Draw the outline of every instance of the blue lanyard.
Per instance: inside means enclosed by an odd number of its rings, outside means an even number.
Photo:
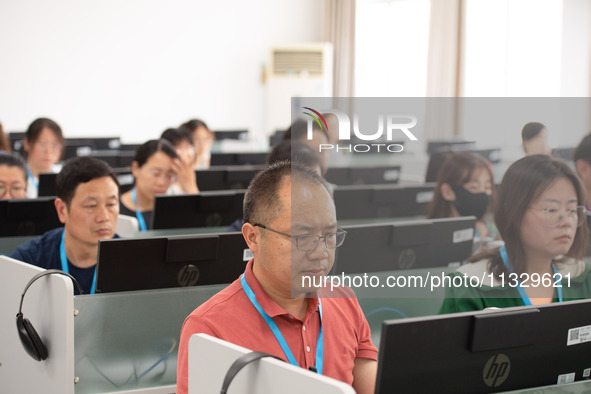
[[[40,188],[39,187],[38,181],[34,176],[29,166],[28,165],[26,166],[29,179],[31,179],[32,182],[36,189]]]
[[[65,228],[62,233],[61,241],[60,246],[60,257],[62,269],[65,273],[69,274],[69,267],[65,249]],[[93,275],[93,279],[91,287],[90,294],[95,294],[96,282],[96,267]]]
[[[254,293],[246,281],[244,273],[241,277],[241,284],[247,296],[266,322],[280,345],[290,364],[295,366],[299,366],[288,345],[275,322],[273,320],[263,309],[258,302]],[[319,309],[321,325],[320,331],[317,342],[316,361],[316,371],[318,374],[322,374],[323,368],[323,340],[322,317],[322,308],[320,298],[319,299]]]
[[[508,255],[504,244],[499,250],[502,259],[505,266],[510,273],[514,273],[513,268],[508,259]],[[532,305],[530,300],[527,294],[521,285],[519,281],[518,282],[517,289],[525,305]],[[563,296],[561,284],[561,279],[556,284],[556,289],[558,298],[558,302],[563,302]],[[557,270],[554,264],[552,264],[553,273],[558,274]]]
[[[475,238],[481,238],[479,231],[477,227],[475,227]]]
[[[137,204],[136,193],[136,189],[134,186],[131,191],[131,197],[134,204],[135,209],[137,218],[139,223],[140,231],[147,231],[147,229],[145,221],[143,216],[139,209]]]

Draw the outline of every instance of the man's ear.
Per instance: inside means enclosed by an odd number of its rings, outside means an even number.
[[[448,201],[455,201],[456,197],[455,193],[451,187],[448,183],[443,183],[441,186],[441,193],[443,198]]]
[[[260,237],[260,231],[251,224],[246,222],[242,227],[242,233],[245,240],[249,248],[253,253],[257,253],[259,249]]]
[[[60,222],[65,224],[67,221],[69,212],[65,202],[60,198],[56,198],[55,202],[54,203],[57,213]]]

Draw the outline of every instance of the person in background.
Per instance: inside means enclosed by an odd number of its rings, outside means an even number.
[[[170,195],[175,195],[187,193],[198,193],[199,191],[197,184],[196,175],[193,167],[195,160],[195,150],[191,136],[188,132],[183,129],[177,129],[169,128],[162,133],[161,138],[170,142],[175,148],[179,159],[173,161],[173,169],[177,176],[177,181],[170,186],[167,192]]]
[[[550,154],[550,150],[547,145],[548,130],[542,123],[536,122],[530,122],[523,127],[521,135],[522,137],[522,145],[526,155],[541,154]]]
[[[51,230],[39,237],[33,239],[18,247],[9,257],[47,269],[59,269],[72,275],[80,284],[85,294],[93,294],[95,289],[97,256],[99,240],[118,238],[115,232],[119,212],[118,187],[117,177],[109,166],[103,161],[90,157],[76,157],[67,161],[56,180],[57,198],[54,203],[58,216],[64,227]],[[79,291],[75,286],[75,295]]]
[[[586,200],[585,203],[587,209],[591,211],[591,133],[584,136],[575,150],[573,157],[577,174],[580,178],[585,189]]]
[[[1,122],[0,125],[0,152],[10,153],[11,149],[9,140],[3,129]]]
[[[584,136],[575,150],[573,157],[576,172],[580,179],[585,190],[585,207],[589,212],[591,209],[591,133]],[[591,256],[591,240],[587,246],[585,256]],[[591,227],[591,216],[587,216],[587,224]]]
[[[351,289],[338,287],[331,295],[329,290],[304,283],[304,277],[321,279],[329,273],[334,263],[336,248],[344,244],[346,232],[338,227],[334,203],[320,176],[309,169],[290,162],[277,162],[256,175],[246,192],[243,205],[245,222],[241,232],[254,256],[246,265],[244,274],[191,313],[182,326],[178,355],[177,382],[177,394],[187,394],[189,368],[188,361],[189,339],[194,333],[204,333],[252,350],[270,353],[302,368],[315,370],[319,374],[342,381],[352,386],[358,394],[374,393],[377,368],[377,350],[372,342],[369,325]]]
[[[11,199],[26,198],[27,180],[27,171],[26,164],[22,158],[16,154],[4,153],[0,153],[0,199]]]
[[[38,178],[40,173],[57,173],[60,169],[57,164],[61,157],[64,151],[64,139],[62,131],[59,125],[53,120],[46,118],[39,118],[32,122],[25,133],[25,137],[23,141],[23,148],[26,155],[28,174],[27,198],[36,198],[38,195]]]
[[[194,164],[194,169],[206,169],[210,167],[211,151],[215,139],[215,135],[202,120],[196,119],[191,119],[180,126],[179,128],[187,131],[191,134],[196,154]]]
[[[155,200],[155,196],[165,194],[170,186],[176,181],[176,175],[174,171],[174,160],[180,160],[174,147],[168,140],[149,140],[138,148],[131,166],[131,170],[135,180],[134,187],[129,191],[122,194],[120,199],[121,203],[120,211],[122,215],[135,216],[138,220],[141,231],[145,231],[151,228],[152,216]]]
[[[267,165],[270,166],[277,162],[290,161],[300,164],[312,170],[322,177],[321,172],[320,156],[308,145],[301,142],[285,140],[274,147],[267,159]],[[244,223],[244,219],[236,219],[226,230],[226,232],[240,232]],[[330,184],[326,183],[327,187],[332,196],[333,190]]]
[[[438,173],[436,186],[434,190],[433,198],[428,207],[427,218],[442,218],[466,216],[473,216],[477,217],[475,232],[475,240],[477,245],[479,240],[497,238],[496,230],[489,216],[494,189],[493,172],[490,163],[480,155],[470,152],[455,152],[447,156]]]
[[[309,168],[315,172],[320,176],[322,176],[321,161],[320,155],[312,148],[307,144],[297,141],[284,140],[273,148],[267,159],[267,165],[269,166],[276,162],[283,161],[288,161],[297,162]]]
[[[296,141],[304,143],[313,148],[315,152],[318,152],[321,162],[322,175],[325,175],[328,169],[328,159],[326,150],[320,151],[320,144],[328,144],[330,140],[329,135],[325,129],[320,127],[314,121],[312,124],[312,128],[313,132],[312,139],[308,139],[307,131],[308,129],[308,121],[304,119],[298,119],[293,123],[285,133],[283,137],[283,141]]]
[[[480,253],[470,259],[471,263],[462,266],[451,277],[459,276],[471,278],[478,277],[481,285],[448,286],[440,313],[460,312],[478,310],[490,307],[508,307],[551,303],[591,297],[591,266],[581,260],[589,235],[584,204],[584,190],[578,178],[568,165],[547,155],[527,156],[515,162],[508,168],[498,189],[494,205],[495,222],[505,243],[502,247]]]

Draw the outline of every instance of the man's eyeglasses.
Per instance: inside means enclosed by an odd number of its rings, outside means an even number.
[[[334,233],[329,233],[323,236],[308,234],[310,235],[303,235],[295,236],[274,230],[261,224],[256,223],[252,225],[292,238],[296,240],[296,248],[301,251],[312,251],[316,249],[319,243],[320,239],[324,240],[325,247],[328,249],[333,249],[339,247],[343,244],[347,232],[341,229],[337,229],[338,231]]]
[[[8,187],[4,184],[0,184],[0,198],[4,198],[8,192],[11,196],[13,198],[24,198],[26,194],[26,188],[23,186],[16,186]]]

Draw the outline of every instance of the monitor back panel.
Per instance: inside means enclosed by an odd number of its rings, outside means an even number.
[[[537,308],[531,307],[510,308],[492,313],[473,312],[433,317],[386,321],[383,326],[379,355],[379,366],[376,393],[487,393],[550,385],[568,381],[586,379],[591,367],[591,342],[569,344],[575,334],[572,329],[580,327],[591,327],[591,301],[576,301],[567,303],[545,305]]]
[[[336,274],[365,273],[370,273],[423,268],[442,267],[459,264],[471,255],[472,250],[475,219],[471,217],[459,218],[435,219],[428,220],[348,226],[343,227],[347,232],[344,244],[337,249],[337,256],[334,270]]]
[[[342,186],[335,188],[334,197],[338,220],[351,219],[358,219],[406,217],[425,215],[428,203],[431,201],[435,184],[431,183],[415,186],[381,185]]]
[[[398,183],[400,176],[400,166],[381,166],[379,167],[333,167],[329,168],[326,177],[326,181],[339,185],[349,185],[394,184]]]
[[[0,200],[0,237],[14,236],[41,235],[47,231],[55,228],[63,226],[58,217],[54,203],[55,197],[39,197],[41,198],[26,200],[28,199]]]
[[[241,233],[226,233],[209,235],[162,237],[137,239],[119,239],[100,241],[99,246],[97,276],[97,291],[108,292],[155,289],[188,286],[222,284],[231,283],[243,273],[247,262],[250,257],[246,243]]]
[[[259,153],[212,153],[210,162],[211,166],[243,165],[247,164],[252,165],[258,165],[265,164],[268,154],[267,152],[261,152]]]
[[[245,194],[245,190],[238,190],[234,191],[202,192],[197,194],[170,196],[157,196],[155,202],[155,207],[153,215],[153,229],[185,228],[200,227],[216,227],[229,225],[236,220],[242,218],[242,202]]]

